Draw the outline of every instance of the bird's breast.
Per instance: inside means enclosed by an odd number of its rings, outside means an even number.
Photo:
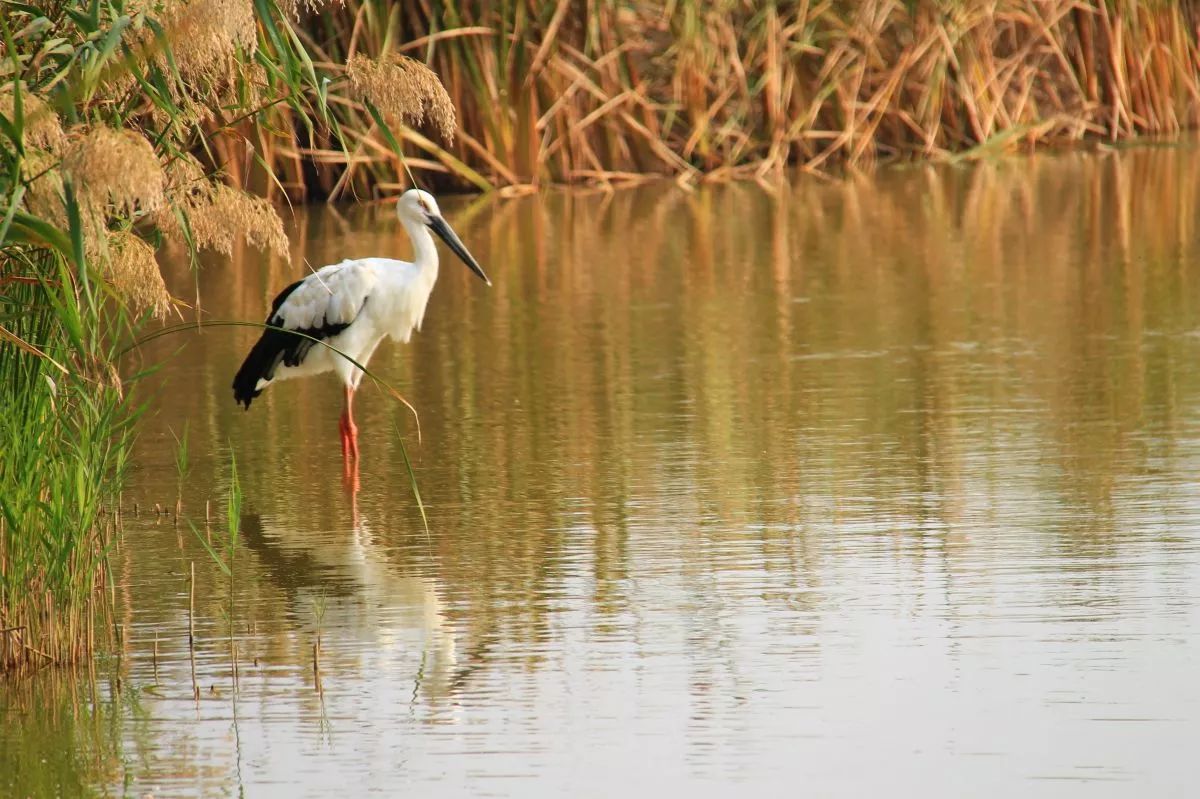
[[[428,297],[428,293],[421,294],[411,292],[375,298],[378,302],[368,303],[368,306],[374,304],[370,311],[375,318],[375,323],[379,330],[395,340],[403,342],[409,341],[413,331],[419,328],[424,315]]]

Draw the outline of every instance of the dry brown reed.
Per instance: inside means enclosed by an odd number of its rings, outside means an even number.
[[[490,3],[454,3],[435,15],[423,4],[408,4],[385,16],[364,0],[349,0],[308,23],[308,48],[334,65],[352,55],[361,65],[392,51],[419,53],[446,85],[458,114],[458,144],[441,151],[404,139],[462,185],[478,185],[477,173],[491,185],[566,182],[622,183],[641,175],[760,177],[789,164],[820,171],[835,165],[866,166],[883,159],[973,157],[1042,145],[1175,134],[1200,122],[1200,52],[1196,14],[1191,5],[1139,0],[1115,4],[1101,0],[873,0],[766,5],[752,0],[677,0],[632,4],[519,1],[500,7]],[[398,163],[385,148],[366,143],[339,163],[353,175],[356,190],[402,182]],[[325,149],[314,189],[325,193],[342,184],[337,156]],[[343,131],[369,139],[370,118],[346,105]],[[278,150],[281,165],[303,148],[296,146]]]

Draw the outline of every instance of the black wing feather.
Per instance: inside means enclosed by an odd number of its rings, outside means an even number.
[[[281,362],[286,366],[297,366],[301,364],[317,340],[324,340],[345,330],[351,322],[341,323],[324,323],[318,327],[285,330],[277,329],[284,323],[278,312],[287,298],[304,283],[303,278],[286,287],[273,301],[271,311],[265,324],[270,325],[252,348],[235,376],[232,385],[235,402],[244,405],[247,410],[253,399],[262,393],[257,387],[259,380],[271,380]]]

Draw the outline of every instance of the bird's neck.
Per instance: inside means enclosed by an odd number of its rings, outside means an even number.
[[[410,223],[406,220],[404,225],[412,243],[414,254],[413,263],[421,273],[436,277],[438,266],[438,255],[435,243],[427,227],[416,223]]]

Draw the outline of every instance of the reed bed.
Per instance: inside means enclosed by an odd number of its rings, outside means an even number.
[[[1200,105],[1200,61],[1195,4],[1132,0],[891,0],[775,2],[679,0],[629,3],[516,0],[512,3],[434,2],[395,4],[345,0],[304,21],[299,30],[318,65],[334,74],[352,57],[406,54],[425,61],[442,77],[459,112],[455,143],[442,146],[407,128],[402,142],[431,181],[466,188],[510,187],[553,182],[629,183],[657,173],[683,179],[763,176],[790,164],[813,170],[870,165],[884,159],[951,159],[1043,145],[1175,134],[1196,126]],[[271,156],[298,176],[295,188],[312,196],[344,197],[348,191],[391,193],[403,182],[403,169],[361,106],[349,97],[334,104],[349,149],[342,153],[327,140],[301,143],[290,133],[271,142]],[[304,158],[317,163],[301,181]]]
[[[136,413],[126,394],[131,374],[120,375],[117,348],[143,317],[166,315],[171,306],[147,231],[138,225],[169,208],[167,166],[182,139],[169,133],[175,121],[164,81],[162,104],[141,105],[142,85],[163,73],[150,65],[166,51],[156,47],[141,56],[142,72],[133,71],[139,58],[122,45],[124,35],[150,49],[146,19],[122,13],[121,7],[66,8],[48,4],[5,11],[1,18],[3,84],[0,88],[0,196],[0,401],[6,410],[0,421],[0,673],[80,661],[115,631],[108,624],[108,556],[118,539],[120,485]]]
[[[222,166],[205,154],[206,168],[190,152],[210,153],[208,126],[233,114],[252,115],[260,103],[289,102],[306,109],[312,83],[297,66],[303,55],[284,40],[265,41],[264,28],[283,13],[267,2],[259,16],[249,0],[213,0],[135,5],[118,1],[110,4],[14,3],[0,12],[0,408],[0,584],[0,673],[78,662],[118,633],[110,624],[108,555],[119,540],[121,482],[138,409],[128,395],[143,366],[134,358],[120,358],[123,347],[147,321],[181,309],[166,291],[156,257],[157,245],[174,238],[190,247],[228,248],[237,239],[287,252],[279,215],[268,203],[225,186]],[[274,76],[258,81],[256,69]]]
[[[0,473],[0,667],[0,673],[9,669],[75,662],[109,637],[106,559],[120,525],[119,483],[124,471],[133,414],[101,342],[79,339],[73,344],[59,314],[83,324],[86,313],[79,305],[56,307],[56,303],[74,299],[52,288],[57,278],[40,275],[41,284],[14,280],[0,287],[5,318],[0,332],[6,339],[0,351]]]

